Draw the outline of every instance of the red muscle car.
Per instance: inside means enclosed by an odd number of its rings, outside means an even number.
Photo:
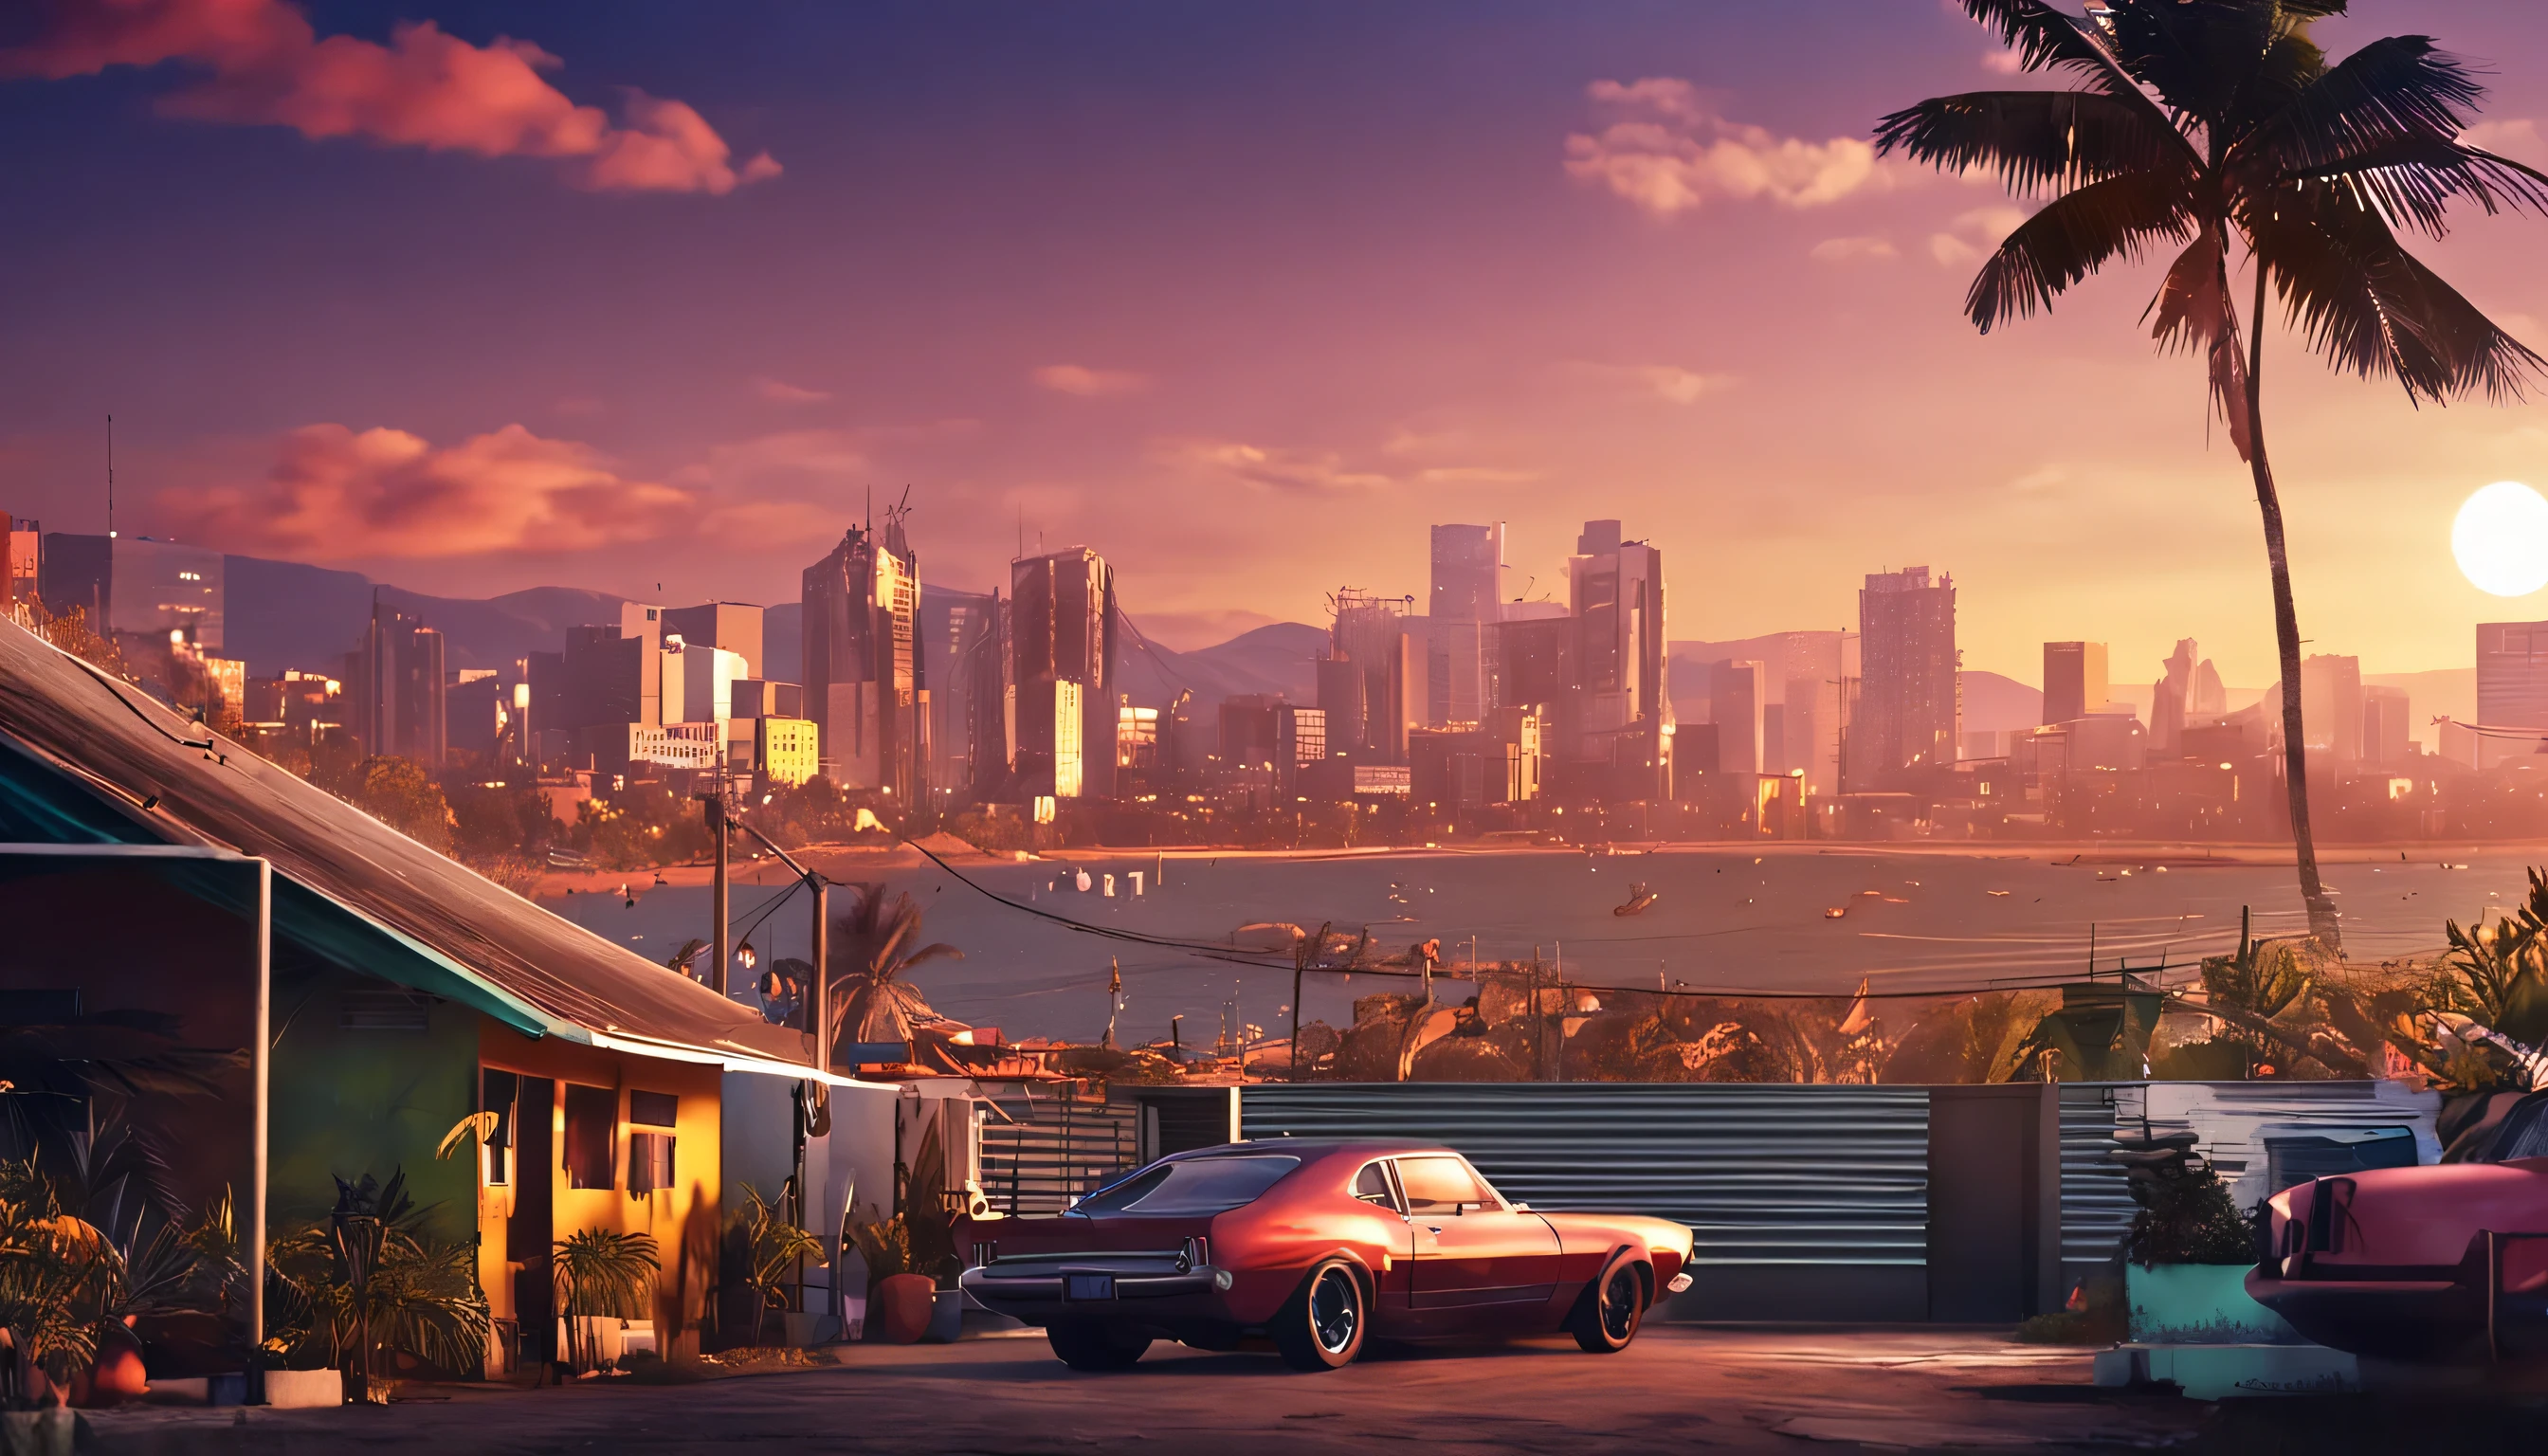
[[[983,1306],[1045,1328],[1055,1355],[1076,1370],[1124,1369],[1160,1337],[1215,1351],[1265,1339],[1297,1370],[1330,1370],[1354,1361],[1368,1338],[1418,1340],[1569,1331],[1588,1352],[1623,1349],[1657,1298],[1688,1288],[1692,1232],[1680,1224],[1632,1216],[1537,1213],[1503,1198],[1456,1151],[1424,1143],[1323,1142],[1285,1138],[1228,1144],[1169,1156],[1104,1184],[1058,1216],[977,1219],[957,1228],[958,1246],[971,1249],[960,1286]]]
[[[2499,1126],[2483,1129],[2466,1160],[2418,1167],[2368,1170],[2296,1184],[2269,1199],[2259,1263],[2245,1278],[2247,1292],[2313,1341],[2359,1354],[2421,1362],[2462,1362],[2548,1356],[2548,1094],[2517,1098]]]

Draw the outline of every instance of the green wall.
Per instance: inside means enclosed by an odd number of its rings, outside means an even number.
[[[437,1205],[429,1222],[436,1237],[452,1242],[473,1242],[477,1229],[477,1146],[473,1138],[443,1161],[434,1152],[445,1133],[475,1110],[481,1013],[453,1002],[430,1002],[424,1031],[350,1030],[339,1025],[346,991],[379,992],[385,981],[325,970],[274,988],[268,1224],[276,1232],[323,1219],[335,1202],[334,1175],[357,1181],[366,1171],[383,1181],[403,1168],[410,1197],[420,1206]]]

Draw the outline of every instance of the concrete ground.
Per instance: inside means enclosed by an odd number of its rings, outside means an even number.
[[[545,1391],[464,1387],[384,1408],[284,1411],[157,1408],[92,1413],[95,1449],[103,1453],[689,1453],[760,1442],[793,1451],[1249,1453],[1423,1448],[1440,1453],[1740,1450],[2124,1450],[2180,1446],[2192,1439],[2208,1408],[2166,1394],[2099,1391],[2090,1386],[2088,1352],[2007,1344],[1997,1333],[1904,1328],[1832,1330],[1652,1326],[1619,1356],[1589,1356],[1563,1338],[1482,1348],[1380,1352],[1338,1373],[1296,1375],[1269,1354],[1208,1354],[1160,1344],[1131,1373],[1074,1375],[1052,1359],[1040,1335],[971,1339],[949,1346],[840,1346],[838,1367],[743,1375],[673,1387],[597,1381]]]

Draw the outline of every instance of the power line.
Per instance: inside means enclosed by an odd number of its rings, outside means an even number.
[[[2078,980],[2075,975],[2042,980],[2009,978],[1975,986],[1855,992],[1814,992],[1680,986],[1664,989],[1566,981],[1574,989],[1707,1000],[1827,1000],[1946,998],[2016,991],[2055,989]],[[896,837],[960,883],[994,902],[1080,933],[1256,968],[1284,970],[1296,969],[1291,959],[1252,958],[1234,949],[1155,936],[1083,922],[1011,899],[966,876],[934,852],[907,838]],[[1425,972],[1373,966],[1313,964],[1297,968],[1315,972],[1421,979]],[[2129,972],[2147,974],[2175,967],[2161,963]],[[1432,974],[1452,979],[1477,978],[1475,966],[1470,977],[1436,969]]]

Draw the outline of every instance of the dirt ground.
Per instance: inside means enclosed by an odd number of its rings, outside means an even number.
[[[95,1449],[111,1456],[169,1453],[692,1453],[760,1443],[792,1451],[1248,1453],[1425,1448],[1439,1452],[1742,1451],[2186,1449],[2210,1409],[2165,1393],[2096,1391],[2085,1351],[2009,1345],[1994,1332],[1655,1327],[1619,1356],[1588,1356],[1563,1339],[1473,1349],[1385,1352],[1331,1375],[1295,1375],[1268,1354],[1205,1354],[1162,1344],[1125,1375],[1074,1375],[1052,1359],[1040,1335],[1013,1335],[933,1347],[842,1346],[840,1366],[647,1388],[620,1380],[534,1391],[463,1388],[383,1409],[290,1411],[150,1409],[94,1414]]]

